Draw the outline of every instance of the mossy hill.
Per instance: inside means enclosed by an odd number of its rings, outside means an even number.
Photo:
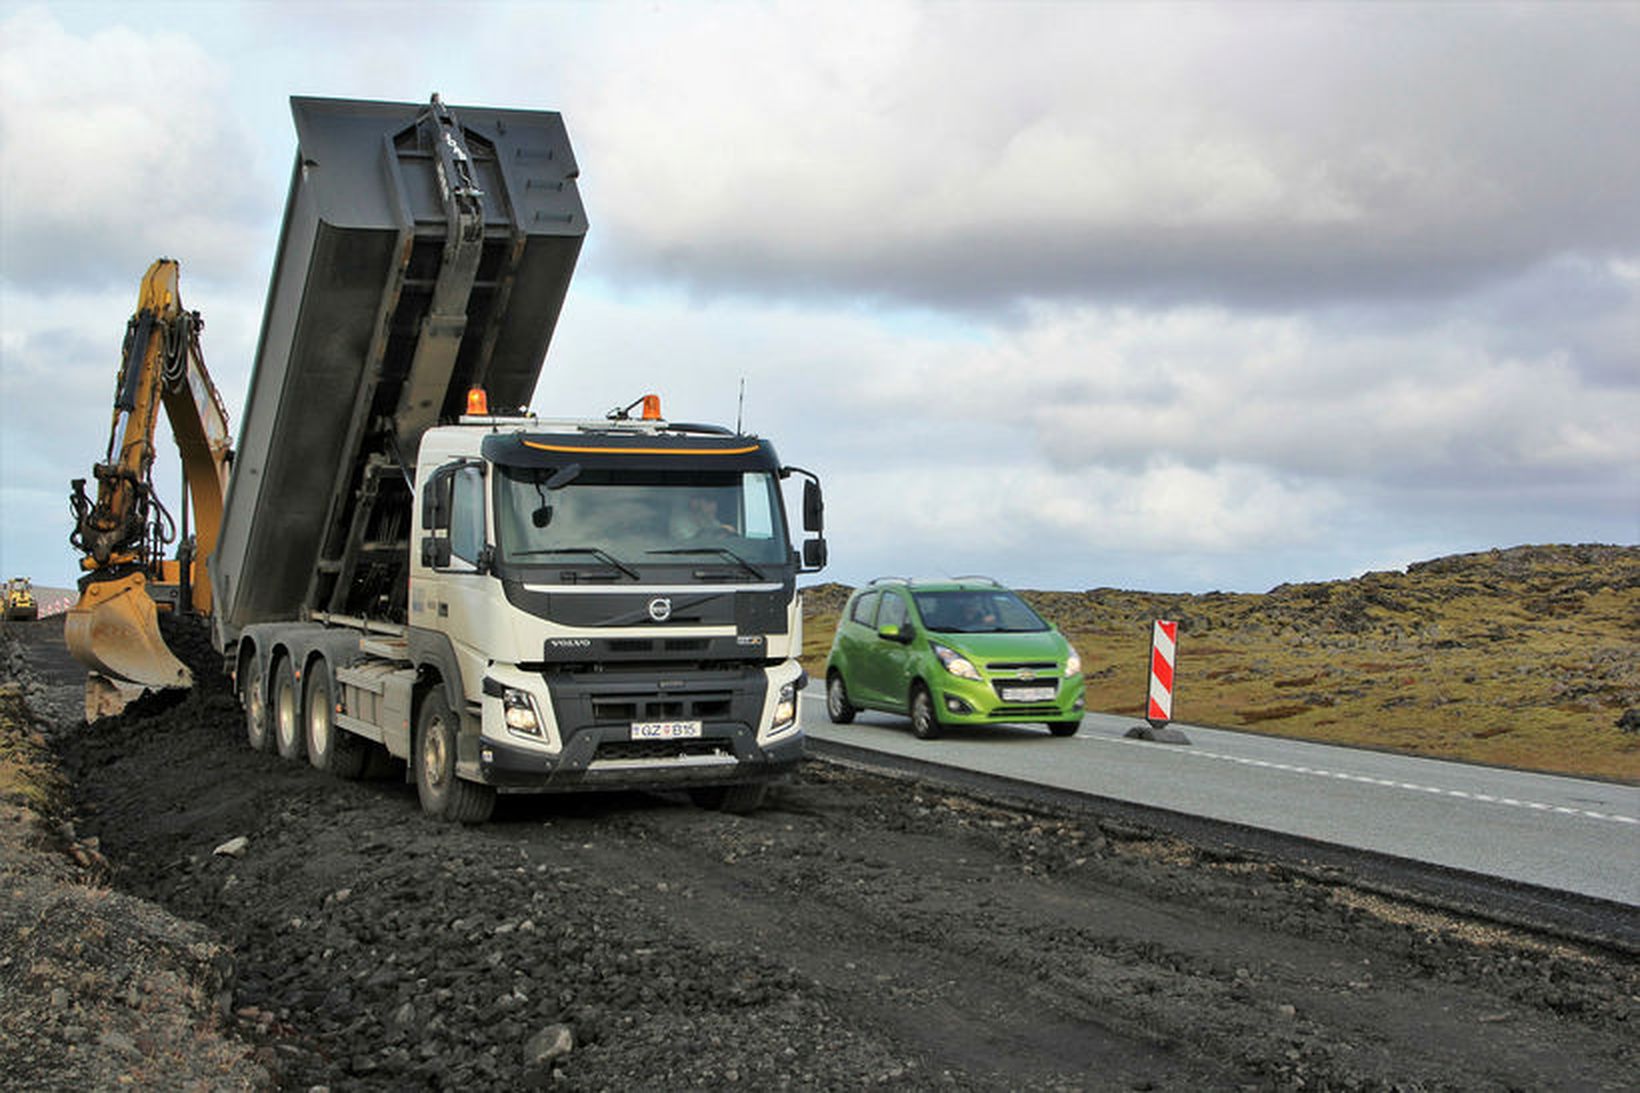
[[[1411,564],[1405,572],[1374,572],[1349,580],[1281,585],[1266,593],[1166,594],[1103,588],[1074,592],[1020,590],[1024,597],[1069,635],[1083,656],[1092,711],[1139,716],[1143,705],[1151,621],[1162,617],[1180,623],[1174,717],[1188,722],[1519,767],[1640,782],[1640,546],[1519,546]],[[820,678],[838,614],[850,588],[832,583],[805,590],[805,661],[810,673]]]

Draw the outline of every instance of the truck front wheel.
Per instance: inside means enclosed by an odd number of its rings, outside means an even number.
[[[494,788],[459,779],[456,775],[458,722],[444,700],[441,689],[436,687],[423,700],[414,758],[418,796],[423,810],[431,815],[452,821],[471,824],[482,823],[490,817],[495,803]]]

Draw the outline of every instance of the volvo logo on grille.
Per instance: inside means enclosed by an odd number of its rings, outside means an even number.
[[[656,597],[648,602],[647,608],[650,618],[657,622],[664,622],[670,618],[672,611],[672,601],[666,597]]]

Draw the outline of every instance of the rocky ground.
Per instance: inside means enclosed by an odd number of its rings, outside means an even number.
[[[10,629],[24,647],[0,660],[14,689],[5,753],[59,766],[67,783],[24,808],[23,789],[6,791],[0,981],[1,1084],[18,1089],[150,1088],[415,1089],[495,1088],[1410,1089],[1631,1089],[1639,1064],[1640,963],[1634,953],[1486,924],[1369,890],[1345,875],[1221,846],[1195,845],[1091,813],[1012,807],[931,784],[816,763],[751,817],[700,811],[673,797],[617,795],[507,800],[492,824],[468,829],[428,821],[401,780],[345,783],[244,747],[235,702],[208,672],[194,692],[89,730],[72,717],[73,673],[52,626]]]

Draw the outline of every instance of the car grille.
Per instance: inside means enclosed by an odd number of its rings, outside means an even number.
[[[1006,679],[992,680],[992,686],[999,699],[1014,706],[1024,706],[1050,704],[1057,700],[1060,682],[1056,677],[1028,680]],[[1047,688],[1053,691],[1053,699],[1041,699],[1021,700],[1009,696],[1023,688]]]

